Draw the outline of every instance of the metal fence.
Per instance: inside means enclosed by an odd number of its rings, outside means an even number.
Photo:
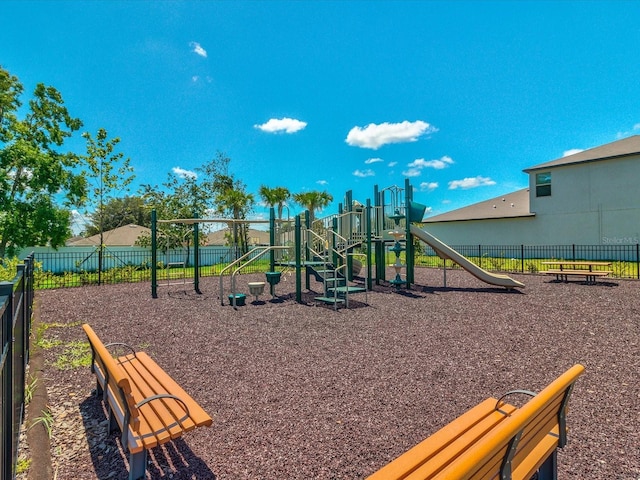
[[[0,358],[0,381],[1,385],[0,408],[0,478],[5,479],[14,478],[17,459],[20,428],[23,418],[25,402],[25,378],[29,355],[29,339],[34,293],[33,272],[33,256],[29,256],[18,268],[17,276],[10,282],[0,282],[0,311],[2,322],[2,354]]]
[[[52,288],[62,288],[80,286],[151,281],[151,249],[140,247],[108,247],[103,250],[100,262],[97,248],[69,247],[57,251],[36,249],[34,258],[37,266],[35,274],[35,287],[39,289]],[[189,278],[193,276],[194,248],[177,248],[158,252],[158,282],[184,277]],[[224,267],[242,255],[241,249],[225,246],[207,246],[199,249],[200,276],[218,276]],[[263,270],[265,266],[259,262],[250,264],[243,272],[250,273]]]
[[[104,249],[101,272],[99,271],[96,250],[73,247],[59,250],[35,251],[36,270],[34,279],[36,288],[55,288],[146,281],[151,279],[151,250],[143,248],[112,247]],[[608,261],[612,263],[612,277],[640,279],[640,244],[625,245],[451,245],[454,249],[484,269],[491,271],[522,273],[536,273],[546,269],[542,262],[546,260],[575,260]],[[182,248],[158,252],[158,283],[167,282],[180,278],[193,278],[193,249]],[[200,248],[199,260],[201,276],[216,276],[230,263],[242,255],[240,249],[222,246]],[[443,266],[443,262],[427,244],[420,243],[415,265],[438,268]],[[267,271],[268,254],[263,261],[253,262],[243,269],[243,273]],[[388,259],[392,264],[396,256],[390,252]],[[456,268],[449,260],[446,265]]]
[[[612,263],[612,276],[619,278],[631,278],[640,279],[640,244],[622,245],[544,245],[540,246],[522,245],[452,245],[451,247],[485,270],[521,273],[536,273],[547,269],[542,262],[553,260],[578,261],[607,261]],[[417,258],[416,265],[435,267],[441,267],[444,263],[429,246],[421,244],[421,253]]]

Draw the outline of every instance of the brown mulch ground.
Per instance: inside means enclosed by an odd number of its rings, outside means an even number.
[[[182,439],[152,451],[147,479],[358,479],[367,476],[481,400],[517,388],[539,390],[576,362],[586,365],[586,372],[578,382],[570,402],[569,445],[558,454],[560,479],[640,479],[640,389],[637,376],[640,371],[640,282],[611,280],[588,286],[582,282],[558,283],[546,276],[514,275],[527,286],[517,293],[487,286],[463,271],[447,271],[447,289],[440,270],[418,269],[415,288],[408,292],[378,286],[365,302],[364,295],[354,296],[350,310],[313,305],[313,294],[305,295],[306,304],[295,304],[293,277],[285,276],[277,287],[278,301],[265,294],[260,303],[237,308],[219,305],[217,277],[201,280],[202,296],[175,286],[160,288],[158,299],[151,299],[149,284],[128,284],[38,292],[46,341],[44,375],[54,420],[51,444],[52,463],[58,479],[119,479],[127,477],[128,467],[116,434],[107,434],[103,407],[91,393],[96,384],[88,368],[61,370],[52,365],[74,341],[85,341],[80,324],[88,321],[105,342],[123,341],[149,353],[214,417],[214,426],[187,433]],[[240,289],[248,294],[247,281],[263,281],[264,276],[244,275],[237,278]]]

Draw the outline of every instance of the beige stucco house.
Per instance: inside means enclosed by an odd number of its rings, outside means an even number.
[[[619,244],[635,244],[640,242],[640,197],[637,192],[640,181],[640,134],[528,168],[523,171],[529,176],[529,187],[509,194],[425,219],[425,229],[446,243],[460,245],[482,244],[487,245],[547,245],[570,244],[596,245]]]

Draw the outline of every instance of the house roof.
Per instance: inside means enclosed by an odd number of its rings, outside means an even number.
[[[598,161],[621,157],[640,154],[640,135],[635,135],[626,138],[570,155],[525,169],[524,172],[529,173],[532,171],[573,164],[587,162]]]
[[[446,222],[457,221],[489,219],[526,217],[536,216],[530,210],[529,189],[525,188],[505,195],[484,201],[438,215],[424,219],[424,223]]]
[[[150,235],[151,231],[149,228],[133,224],[129,224],[109,231],[103,232],[103,240],[105,245],[110,246],[133,246],[140,235],[145,234]],[[89,237],[76,239],[67,242],[67,246],[94,246],[100,244],[100,233]]]
[[[248,231],[249,244],[269,245],[270,241],[270,233],[266,231],[249,228]],[[207,237],[207,245],[227,245],[227,236],[231,234],[231,230],[227,228],[209,233]]]

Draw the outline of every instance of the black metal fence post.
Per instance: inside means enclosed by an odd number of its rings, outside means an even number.
[[[0,282],[0,306],[2,322],[2,354],[0,358],[1,394],[0,425],[1,429],[0,440],[0,478],[12,479],[13,455],[13,397],[12,393],[13,379],[13,341],[12,337],[13,309],[13,282]]]

